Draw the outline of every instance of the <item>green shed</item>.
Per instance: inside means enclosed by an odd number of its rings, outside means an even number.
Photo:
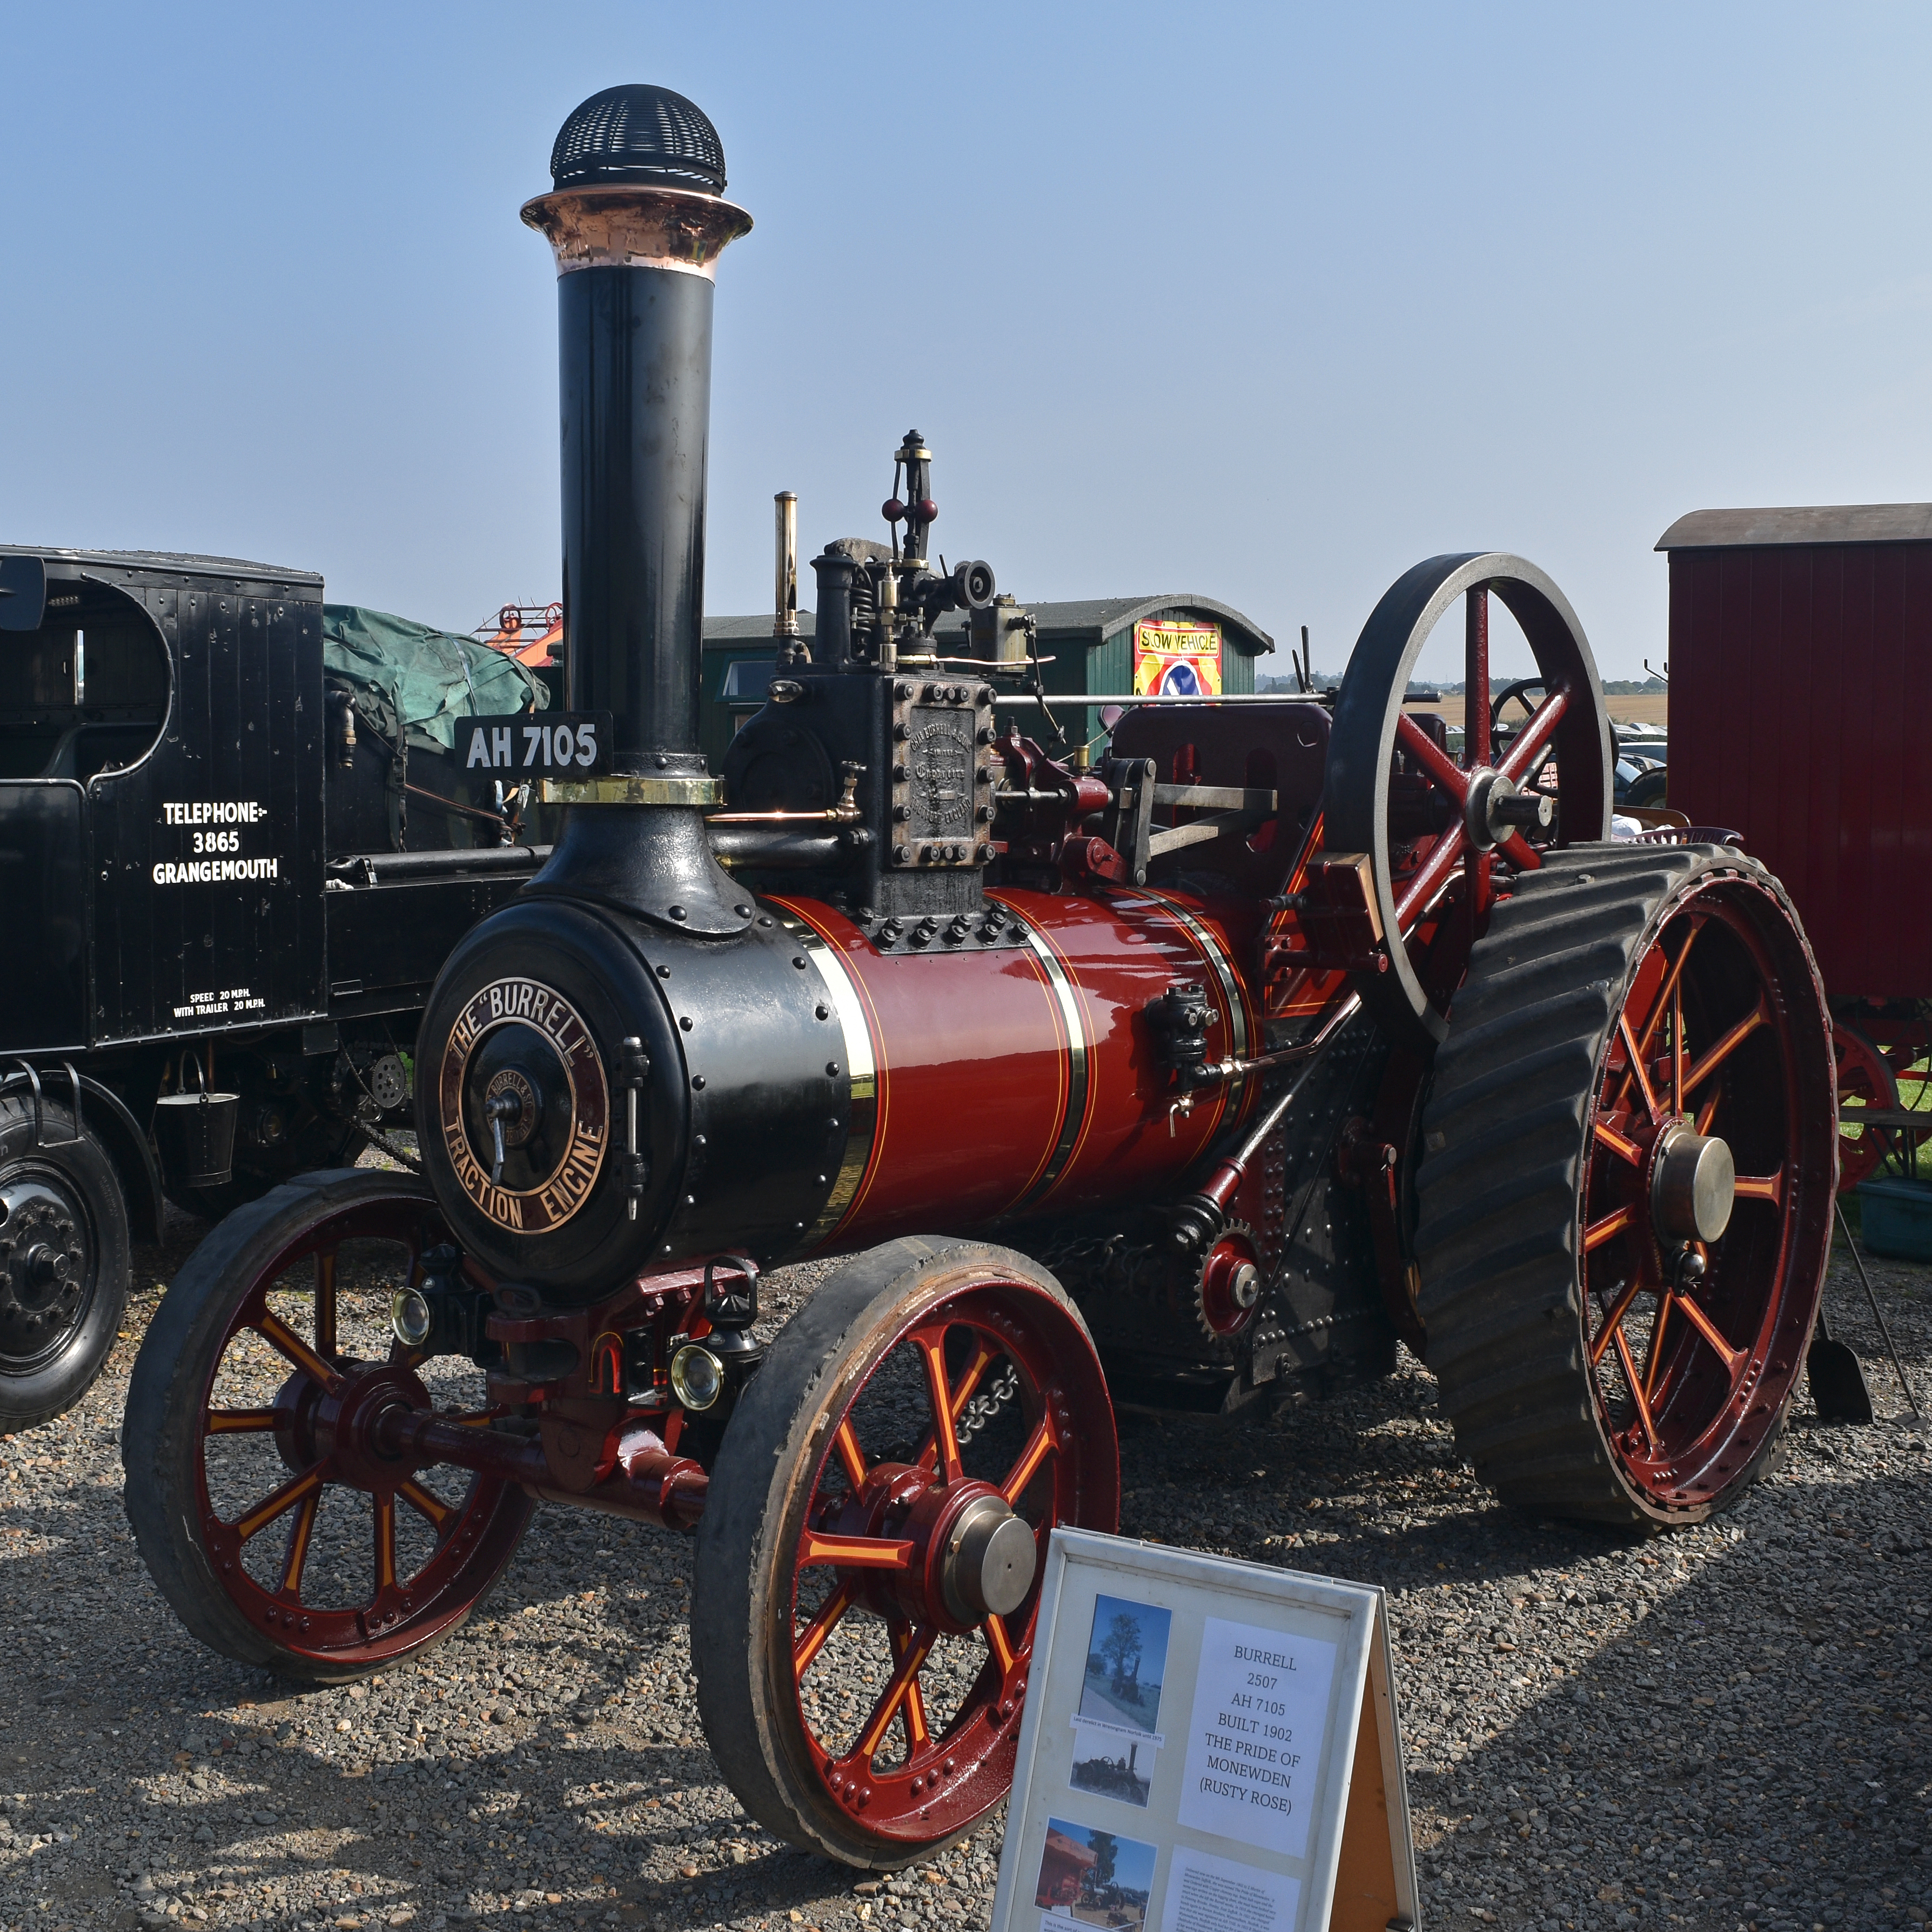
[[[1256,658],[1274,650],[1273,638],[1243,614],[1219,600],[1193,594],[1172,594],[995,606],[995,614],[1011,621],[1030,615],[1034,621],[1044,688],[1050,698],[1160,692],[1172,694],[1251,694],[1256,690]],[[713,771],[718,770],[737,728],[760,706],[777,650],[770,616],[706,617],[704,636],[703,744]],[[1055,706],[1055,716],[1071,738],[1094,742],[1106,730],[1098,707]],[[971,655],[964,617],[954,615],[935,626],[943,652]],[[1046,721],[1030,712],[1022,718],[1029,735],[1046,738]],[[801,628],[808,640],[813,633],[812,613],[800,612]]]

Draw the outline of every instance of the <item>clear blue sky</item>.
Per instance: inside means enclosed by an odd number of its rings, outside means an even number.
[[[10,13],[0,207],[0,536],[4,541],[219,550],[322,569],[332,595],[456,627],[557,590],[554,283],[546,246],[517,220],[568,108],[614,82],[656,80],[693,97],[721,129],[734,195],[758,222],[721,265],[710,498],[710,609],[760,610],[769,597],[771,493],[799,491],[803,542],[874,534],[898,437],[916,425],[936,448],[940,548],[983,557],[1023,599],[1192,589],[1229,600],[1280,639],[1310,624],[1318,664],[1338,667],[1379,592],[1409,562],[1443,549],[1510,548],[1541,563],[1572,596],[1608,674],[1633,674],[1664,645],[1663,528],[1694,507],[1932,497],[1925,96],[1932,12],[1915,8],[981,5],[520,4],[136,7],[68,0]],[[1442,634],[1424,668],[1452,676],[1460,642]]]

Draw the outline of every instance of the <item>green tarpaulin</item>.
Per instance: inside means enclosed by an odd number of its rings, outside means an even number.
[[[508,656],[466,638],[364,607],[324,604],[322,632],[325,673],[355,686],[359,699],[369,692],[380,695],[376,727],[394,734],[398,728],[446,752],[453,751],[455,720],[472,714],[498,716],[549,706],[548,693],[540,678]]]

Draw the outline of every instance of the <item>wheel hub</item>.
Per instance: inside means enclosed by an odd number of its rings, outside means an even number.
[[[414,1372],[391,1364],[346,1364],[343,1380],[334,1390],[323,1390],[299,1371],[285,1384],[278,1399],[278,1434],[284,1461],[292,1468],[305,1468],[323,1456],[332,1460],[332,1479],[369,1492],[392,1489],[429,1465],[427,1460],[391,1448],[383,1429],[384,1419],[398,1409],[424,1412],[434,1407],[427,1390]]]
[[[71,1324],[78,1311],[86,1276],[86,1250],[82,1231],[71,1208],[50,1188],[30,1181],[5,1191],[0,1198],[5,1210],[0,1220],[0,1351],[17,1352],[38,1349]]]
[[[1652,1167],[1651,1196],[1653,1223],[1659,1233],[1682,1243],[1717,1241],[1728,1227],[1736,1197],[1736,1168],[1730,1148],[1722,1138],[1699,1134],[1689,1124],[1680,1120],[1667,1126],[1659,1136]]]
[[[1037,1546],[1033,1530],[995,1492],[975,1496],[956,1516],[945,1541],[940,1565],[941,1586],[947,1609],[962,1622],[976,1622],[988,1615],[1009,1616],[1022,1606],[1032,1586],[1037,1567]]]

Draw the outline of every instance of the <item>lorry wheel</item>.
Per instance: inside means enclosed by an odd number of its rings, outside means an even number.
[[[38,1143],[32,1100],[10,1095],[0,1100],[0,1435],[33,1426],[72,1408],[93,1384],[112,1347],[125,1306],[130,1270],[128,1216],[118,1175],[106,1153],[83,1125],[76,1139],[70,1112],[44,1102]]]
[[[781,1334],[724,1432],[698,1530],[692,1640],[704,1730],[723,1774],[746,1808],[774,1834],[799,1846],[860,1868],[900,1868],[967,1831],[1006,1795],[1012,1780],[1048,1538],[1057,1524],[1112,1530],[1118,1520],[1119,1457],[1105,1380],[1082,1318],[1049,1274],[1009,1250],[982,1244],[906,1238],[856,1258],[824,1283]]]
[[[1652,1530],[1700,1520],[1737,1499],[1772,1457],[1804,1364],[1829,1251],[1838,1138],[1828,1010],[1808,941],[1784,888],[1756,861],[1719,845],[1570,847],[1517,880],[1474,950],[1425,1108],[1416,1242],[1429,1358],[1463,1455],[1503,1500],[1541,1514],[1589,1518]]]
[[[431,1195],[416,1178],[373,1169],[306,1175],[235,1211],[195,1250],[163,1300],[134,1366],[123,1437],[128,1513],[148,1571],[192,1635],[226,1656],[308,1683],[343,1682],[428,1648],[458,1628],[496,1580],[518,1544],[534,1505],[516,1486],[453,1468],[387,1461],[370,1442],[374,1418],[397,1402],[488,1425],[480,1375],[464,1358],[425,1358],[394,1341],[388,1322],[392,1292],[418,1278],[422,1252],[448,1238]]]

